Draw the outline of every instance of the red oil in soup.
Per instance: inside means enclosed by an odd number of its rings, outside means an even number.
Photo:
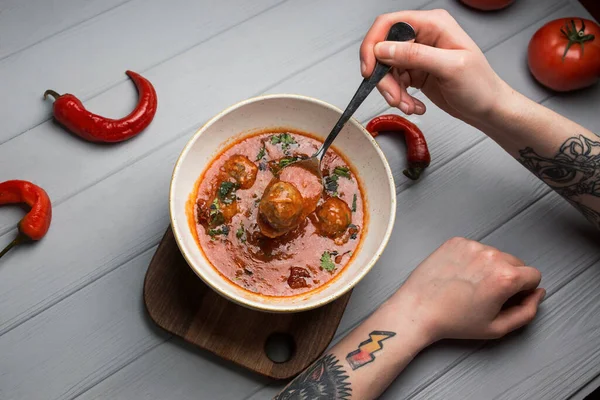
[[[365,224],[364,197],[355,172],[341,154],[332,149],[327,152],[322,164],[324,179],[323,189],[317,188],[302,174],[283,169],[289,162],[313,154],[322,143],[306,133],[285,131],[259,134],[244,138],[232,144],[215,158],[200,178],[193,212],[194,228],[201,249],[214,268],[233,283],[251,292],[269,296],[295,296],[321,287],[338,275],[351,260],[361,241]],[[262,234],[257,223],[259,204],[266,188],[275,179],[297,185],[307,209],[313,211],[295,228],[282,236],[270,238]],[[315,199],[322,190],[322,197],[315,208]]]

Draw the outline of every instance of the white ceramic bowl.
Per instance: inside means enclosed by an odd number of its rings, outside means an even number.
[[[332,301],[341,296],[357,284],[375,264],[387,244],[394,224],[396,205],[395,187],[391,171],[381,150],[367,131],[354,118],[348,122],[334,143],[335,147],[349,159],[358,173],[366,199],[368,219],[366,231],[358,252],[351,263],[335,279],[317,290],[291,297],[266,297],[246,291],[220,275],[205,257],[192,233],[186,212],[186,205],[194,189],[195,183],[213,158],[229,143],[257,130],[273,127],[288,127],[314,134],[322,138],[326,136],[341,114],[339,109],[322,101],[298,95],[267,95],[240,102],[217,115],[197,131],[184,148],[175,166],[170,187],[170,212],[172,227],[178,246],[190,266],[203,281],[220,294],[237,303],[255,309],[271,312],[295,312],[316,308]]]

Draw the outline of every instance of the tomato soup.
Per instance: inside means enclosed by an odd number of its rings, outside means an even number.
[[[305,198],[315,193],[315,187],[302,187],[293,165],[286,169],[287,165],[313,154],[322,142],[305,133],[284,131],[257,134],[240,139],[218,154],[200,177],[196,187],[194,208],[189,211],[200,248],[214,268],[233,283],[249,291],[268,296],[293,296],[322,287],[343,271],[359,247],[366,222],[365,201],[356,173],[342,155],[331,148],[322,161],[323,185],[317,184],[315,205],[289,230],[274,238],[259,227],[260,210],[270,208],[263,196],[275,181],[295,186]]]

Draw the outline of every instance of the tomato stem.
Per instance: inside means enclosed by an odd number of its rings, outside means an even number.
[[[579,44],[581,48],[582,57],[584,53],[584,46],[585,42],[591,41],[595,39],[595,36],[592,34],[585,34],[585,23],[583,19],[581,19],[581,29],[578,31],[574,20],[570,20],[571,27],[568,22],[565,24],[565,28],[560,30],[565,37],[568,41],[568,43],[565,49],[562,59],[563,63],[569,50],[573,44]]]

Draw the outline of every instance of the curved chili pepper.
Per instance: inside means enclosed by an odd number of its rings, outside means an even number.
[[[52,209],[51,202],[46,192],[38,186],[28,181],[16,180],[10,180],[0,184],[0,205],[23,203],[27,204],[31,209],[18,224],[19,233],[15,239],[5,248],[0,253],[0,258],[10,250],[17,245],[30,240],[36,241],[42,239],[48,231],[51,222],[52,214]]]
[[[431,158],[426,141],[422,132],[415,124],[404,118],[398,115],[392,114],[386,114],[374,118],[367,124],[366,128],[374,138],[381,132],[389,131],[396,132],[401,132],[404,134],[407,150],[408,168],[403,171],[404,175],[413,180],[418,180],[424,169],[430,165]]]
[[[89,112],[78,98],[71,94],[60,95],[52,90],[47,90],[44,94],[44,100],[49,95],[55,98],[53,109],[53,114],[56,120],[70,131],[82,138],[92,142],[106,142],[111,143],[124,141],[137,135],[149,125],[153,119],[157,109],[157,97],[155,89],[149,81],[133,71],[126,71],[127,75],[132,79],[139,93],[139,99],[136,108],[127,116],[118,120],[106,118]]]

